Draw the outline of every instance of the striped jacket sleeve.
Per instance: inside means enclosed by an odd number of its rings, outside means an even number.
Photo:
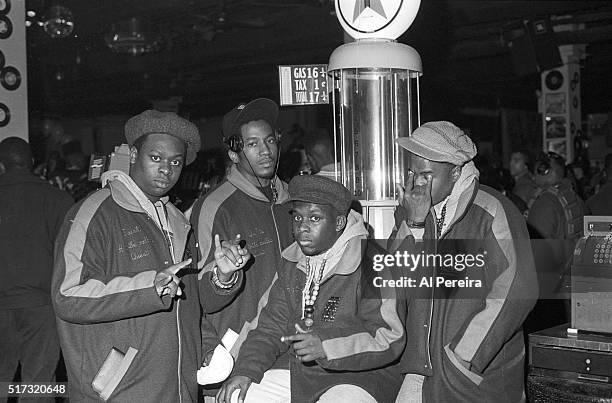
[[[286,284],[280,277],[272,287],[269,296],[268,302],[261,313],[257,327],[250,331],[242,347],[232,374],[246,376],[253,380],[253,382],[259,383],[263,377],[265,371],[271,368],[277,358],[289,349],[288,344],[281,342],[281,337],[287,335],[287,324],[290,318],[288,300],[285,290]]]
[[[357,316],[347,317],[338,317],[334,322],[334,327],[316,330],[322,341],[323,349],[326,355],[326,359],[316,360],[321,367],[331,370],[342,370],[355,371],[373,369],[390,364],[401,356],[406,342],[405,337],[404,324],[406,316],[406,296],[392,288],[373,289],[369,284],[362,284],[362,290],[367,287],[375,294],[362,291]],[[379,274],[387,279],[391,279],[391,274],[394,270],[382,270]],[[364,276],[364,282],[371,283],[369,276]]]
[[[450,347],[462,360],[470,362],[475,371],[482,373],[508,340],[519,331],[525,318],[532,308],[537,297],[537,281],[531,248],[525,224],[518,212],[511,209],[506,209],[489,194],[481,191],[474,200],[492,216],[491,233],[486,245],[488,254],[484,269],[486,281],[489,287],[482,309],[471,315],[451,342]]]
[[[85,324],[114,321],[147,314],[168,309],[171,303],[169,296],[160,299],[154,288],[155,269],[141,270],[131,275],[110,276],[106,266],[110,264],[105,256],[108,245],[109,232],[99,225],[93,225],[93,218],[99,207],[110,193],[105,191],[99,191],[86,200],[83,204],[72,209],[68,214],[56,241],[55,250],[55,259],[52,286],[52,296],[54,308],[58,317],[67,322]]]
[[[222,208],[224,203],[230,197],[233,192],[233,188],[230,184],[225,183],[208,195],[202,200],[198,200],[193,209],[190,219],[191,225],[195,229],[198,245],[198,258],[197,266],[200,271],[199,279],[210,275],[215,264],[214,253],[214,236],[218,234],[221,240],[228,240],[237,235],[231,233],[231,223],[233,219],[241,219],[238,217],[230,217],[228,213]]]

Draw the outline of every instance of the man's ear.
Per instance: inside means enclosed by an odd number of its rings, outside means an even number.
[[[138,156],[138,151],[136,147],[134,146],[130,146],[130,165],[134,164],[136,162],[137,154]]]
[[[228,150],[228,155],[230,159],[233,163],[238,164],[239,162],[239,157],[237,153],[231,150]]]
[[[336,232],[341,232],[345,228],[347,223],[347,219],[345,215],[338,215],[336,218]]]

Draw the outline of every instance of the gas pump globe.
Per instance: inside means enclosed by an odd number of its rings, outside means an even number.
[[[409,135],[420,124],[419,91],[419,78],[422,73],[421,59],[417,51],[409,46],[396,42],[395,38],[407,29],[415,17],[420,2],[384,1],[352,1],[336,0],[337,15],[345,31],[358,40],[338,47],[330,57],[328,69],[332,91],[331,97],[334,117],[334,142],[337,161],[336,178],[351,190],[362,206],[364,218],[373,230],[373,236],[378,239],[386,239],[394,226],[393,213],[396,204],[396,183],[404,183],[404,155],[395,143],[396,138]]]

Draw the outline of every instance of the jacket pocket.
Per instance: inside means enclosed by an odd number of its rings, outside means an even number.
[[[483,381],[483,377],[469,370],[462,365],[457,358],[454,353],[450,348],[450,344],[447,344],[444,348],[445,353],[447,357],[452,364],[456,369],[462,373],[473,383],[478,386]]]
[[[138,350],[130,346],[125,354],[113,347],[106,358],[92,382],[92,388],[100,397],[103,401],[107,401],[125,375],[134,359],[138,351]]]

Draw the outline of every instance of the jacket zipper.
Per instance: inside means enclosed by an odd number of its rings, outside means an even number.
[[[279,253],[279,257],[282,250],[282,249],[280,241],[280,237],[278,231],[277,223],[275,217],[273,209],[274,205],[275,204],[271,204],[270,207],[272,217],[274,225],[278,248]]]
[[[176,301],[176,316],[175,314],[177,328],[178,346],[178,356],[177,373],[178,387],[179,403],[183,402],[182,401],[181,384],[181,366],[182,346],[181,339],[180,322],[179,315],[180,305],[180,301],[178,298]],[[158,228],[161,232],[169,251],[174,265],[174,251],[172,250],[173,246],[171,239],[169,239],[169,234],[167,235],[163,228],[162,223],[156,208],[155,207],[158,218],[160,225]],[[166,212],[166,222],[168,216]],[[164,208],[165,211],[165,205]]]
[[[178,386],[179,402],[182,402],[181,383],[181,365],[182,349],[181,336],[179,316],[180,302],[179,298],[176,301],[176,320],[178,340],[178,364],[177,368]]]

